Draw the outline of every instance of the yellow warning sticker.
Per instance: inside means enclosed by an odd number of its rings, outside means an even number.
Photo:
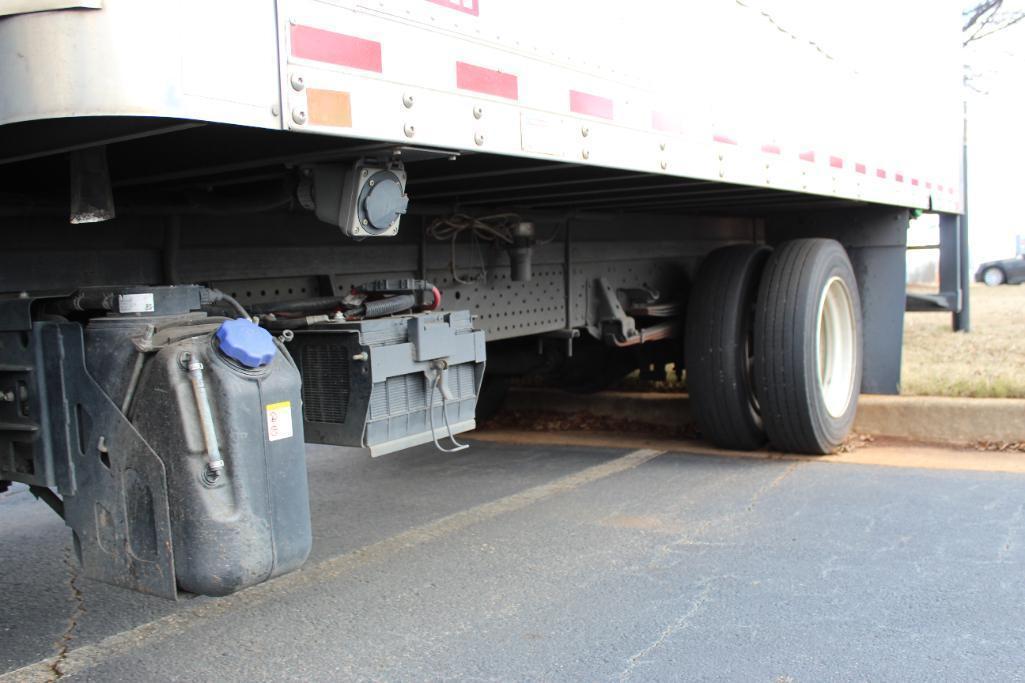
[[[266,412],[268,440],[272,442],[289,438],[293,436],[293,429],[291,407],[290,400],[266,405]]]

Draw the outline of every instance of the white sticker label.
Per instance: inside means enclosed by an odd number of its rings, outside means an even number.
[[[293,431],[291,407],[290,401],[276,403],[267,405],[266,408],[268,439],[270,442],[289,438],[293,436]]]
[[[559,157],[566,156],[566,140],[571,139],[564,119],[554,117],[523,113],[521,117],[521,147],[523,151]]]
[[[118,308],[120,313],[150,313],[155,311],[154,302],[154,298],[152,293],[141,293],[137,294],[123,294],[118,296]]]

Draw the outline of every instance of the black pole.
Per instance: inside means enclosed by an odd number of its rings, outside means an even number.
[[[957,239],[960,262],[958,272],[958,291],[960,302],[952,316],[952,327],[955,332],[970,332],[970,285],[972,278],[969,271],[968,242],[968,172],[967,97],[963,104],[964,114],[963,129],[962,184],[962,212],[958,219],[958,235]]]

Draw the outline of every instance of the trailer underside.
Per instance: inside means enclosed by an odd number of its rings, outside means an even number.
[[[11,452],[0,454],[0,478],[28,482],[40,496],[63,494],[54,504],[72,526],[88,572],[114,583],[171,597],[178,586],[218,595],[297,566],[305,556],[301,544],[280,556],[239,559],[263,563],[259,575],[234,572],[211,583],[210,572],[157,552],[164,542],[188,548],[176,500],[201,501],[219,488],[218,449],[225,447],[229,485],[263,486],[230,451],[250,418],[227,408],[248,390],[216,388],[252,374],[245,367],[224,376],[210,348],[230,348],[227,340],[204,342],[224,318],[196,318],[211,301],[226,300],[259,313],[293,368],[281,364],[277,374],[303,371],[302,400],[246,399],[266,408],[267,435],[279,434],[282,406],[304,405],[307,441],[361,445],[380,453],[440,438],[461,449],[454,435],[473,427],[473,406],[510,378],[539,372],[578,390],[593,390],[638,368],[655,378],[672,362],[681,371],[689,361],[684,339],[689,295],[706,255],[726,245],[785,245],[804,237],[835,239],[853,268],[846,301],[858,302],[865,349],[860,390],[892,394],[899,384],[908,210],[797,193],[570,164],[178,121],[87,119],[0,127],[9,157],[0,167],[0,216],[8,235],[0,261],[4,382],[12,417],[1,429]],[[317,217],[307,187],[322,169],[368,162],[404,169],[409,206],[396,236],[352,238]],[[82,154],[98,154],[107,163],[98,185],[111,191],[113,220],[69,224],[75,194],[97,179],[74,169]],[[187,367],[204,429],[189,425],[192,398],[169,408],[187,424],[178,437],[130,406],[178,390]],[[34,448],[35,431],[48,432],[38,409],[78,435],[73,457],[65,464],[59,448]],[[398,287],[416,296],[410,315],[370,321],[369,301]],[[127,301],[192,296],[162,322],[124,316]],[[303,495],[293,517],[266,522],[281,537],[302,538]],[[195,456],[187,472],[164,454],[177,437]],[[126,556],[109,550],[117,538],[129,544],[140,534],[149,540]],[[200,389],[204,365],[216,375],[210,400]],[[367,300],[366,321],[341,309]],[[31,303],[31,319],[14,314],[22,300]],[[327,300],[334,316],[310,317]],[[143,325],[149,332],[117,332],[119,326]],[[36,375],[50,399],[32,394]],[[481,391],[486,338],[489,375]],[[298,470],[289,475],[293,491],[301,489]],[[180,359],[144,360],[174,351]],[[129,377],[123,367],[149,368]],[[153,512],[133,517],[133,505]],[[294,436],[291,416],[283,438]],[[284,498],[270,508],[291,509]],[[203,417],[208,401],[216,419]],[[147,346],[154,335],[166,346]]]

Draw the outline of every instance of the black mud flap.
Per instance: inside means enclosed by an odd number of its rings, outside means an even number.
[[[66,454],[70,488],[64,491],[65,523],[73,529],[75,548],[87,577],[114,585],[170,599],[177,598],[166,473],[162,462],[117,406],[89,374],[85,362],[82,327],[74,323],[43,322],[33,326],[41,354],[36,356],[46,367],[46,400],[50,412],[52,451],[58,460]]]

